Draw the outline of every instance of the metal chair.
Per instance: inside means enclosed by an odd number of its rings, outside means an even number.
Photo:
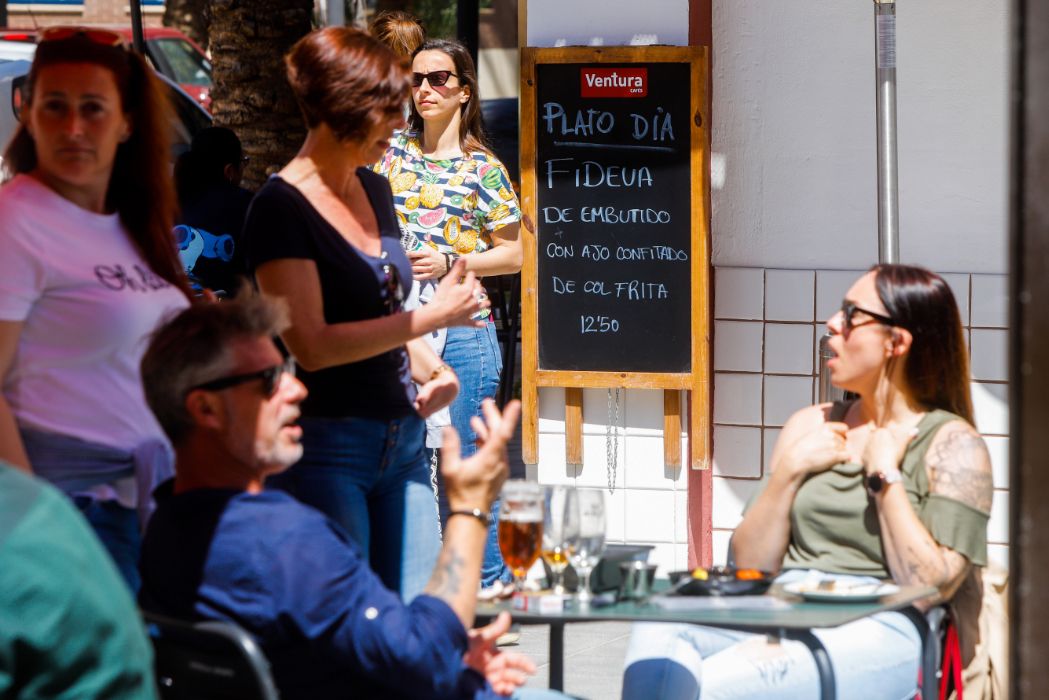
[[[248,633],[234,623],[215,621],[189,622],[150,613],[142,613],[154,648],[156,677],[161,700],[279,700],[279,694],[272,678],[269,664],[256,642]]]

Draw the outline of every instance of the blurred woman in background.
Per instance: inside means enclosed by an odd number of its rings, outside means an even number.
[[[169,172],[170,110],[160,84],[141,56],[129,50],[120,34],[96,28],[56,27],[43,30],[27,80],[22,122],[3,158],[13,178],[0,189],[0,375],[4,379],[0,406],[0,459],[32,472],[66,492],[84,513],[133,590],[138,586],[139,529],[147,514],[153,485],[172,473],[170,449],[145,401],[138,367],[145,339],[161,319],[187,305],[188,290],[171,238],[176,199]]]
[[[479,276],[513,274],[521,269],[522,255],[519,233],[520,209],[505,168],[487,146],[481,122],[480,102],[475,67],[467,49],[457,42],[429,39],[416,51],[412,64],[412,105],[407,129],[395,137],[376,169],[390,180],[400,221],[411,235],[408,254],[414,277],[423,282],[421,295],[424,305],[437,281],[446,278],[456,264]],[[470,419],[480,413],[481,400],[494,397],[499,385],[502,361],[490,313],[486,311],[477,316],[485,322],[478,327],[449,328],[441,356],[456,372],[463,387],[451,408],[450,421],[462,437],[464,455],[473,454],[475,438]],[[499,551],[495,529],[491,529],[482,572],[482,585],[488,587],[511,578]]]
[[[239,185],[248,159],[244,154],[240,140],[232,130],[222,127],[206,127],[194,135],[190,149],[181,155],[175,166],[175,181],[180,207],[175,234],[180,258],[196,293],[206,288],[221,296],[229,296],[236,291],[238,280],[246,271],[239,242],[245,216],[253,194]]]

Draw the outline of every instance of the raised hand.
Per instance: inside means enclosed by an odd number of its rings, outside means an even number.
[[[484,327],[485,320],[475,320],[471,317],[490,306],[483,289],[473,272],[466,272],[466,262],[461,258],[453,264],[451,269],[438,285],[435,294],[428,305],[430,309],[438,313],[442,321],[438,327],[462,326]]]
[[[799,474],[809,474],[824,471],[839,463],[850,460],[850,455],[846,448],[846,434],[849,426],[841,422],[825,422],[818,425],[808,432],[800,436],[788,446],[776,468],[786,467]]]
[[[518,653],[500,651],[495,645],[496,639],[510,628],[511,620],[510,614],[504,611],[488,625],[468,631],[469,640],[467,652],[464,656],[464,663],[483,675],[498,695],[509,695],[524,684],[529,676],[535,672],[536,666],[528,657]]]

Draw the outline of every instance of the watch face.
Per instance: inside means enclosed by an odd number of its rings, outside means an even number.
[[[867,488],[870,493],[879,493],[882,489],[884,485],[883,476],[879,473],[875,473],[867,475]]]

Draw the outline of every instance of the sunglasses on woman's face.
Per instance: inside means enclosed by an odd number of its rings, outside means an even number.
[[[840,309],[843,320],[843,330],[846,334],[858,327],[874,323],[890,326],[896,325],[895,320],[888,316],[865,309],[848,300],[844,300]],[[858,321],[854,320],[855,314],[862,314],[870,318]]]
[[[56,26],[40,30],[38,44],[50,41],[60,41],[80,37],[100,45],[127,49],[128,43],[124,36],[117,32],[98,28],[71,26]]]
[[[256,372],[234,375],[213,380],[192,387],[189,391],[196,390],[219,391],[256,380],[261,380],[261,387],[263,395],[267,398],[272,398],[276,393],[281,383],[282,376],[286,374],[295,377],[295,362],[293,357],[288,357],[283,363]]]
[[[416,88],[420,87],[424,79],[428,82],[431,87],[441,87],[445,85],[450,77],[459,77],[451,71],[445,70],[439,70],[426,73],[413,72],[412,77],[412,86]]]

